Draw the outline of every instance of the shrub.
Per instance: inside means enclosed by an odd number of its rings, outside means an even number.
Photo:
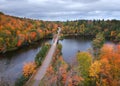
[[[29,79],[29,77],[26,77],[22,75],[19,79],[18,77],[18,79],[15,83],[15,86],[23,86]]]
[[[35,62],[37,65],[37,67],[41,65],[41,63],[45,57],[50,47],[50,44],[46,43],[44,44],[46,45],[42,46],[42,47],[38,54],[37,54],[35,58]]]

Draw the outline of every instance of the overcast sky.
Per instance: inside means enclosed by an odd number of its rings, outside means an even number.
[[[37,19],[48,20],[68,20],[85,19],[119,19],[120,21],[120,0],[0,0],[0,11],[1,11],[7,14],[15,16],[31,18]]]

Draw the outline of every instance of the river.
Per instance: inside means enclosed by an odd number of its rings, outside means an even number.
[[[51,40],[45,40],[47,41],[37,42],[35,43],[37,44],[33,44],[29,46],[25,47],[23,47],[15,51],[7,53],[3,55],[0,55],[0,81],[5,81],[5,83],[7,82],[12,84],[11,86],[13,86],[13,84],[18,77],[20,77],[22,73],[22,69],[24,64],[28,62],[34,61],[34,59],[36,55],[39,51],[41,47],[42,43],[46,42],[50,42],[51,44]],[[59,41],[62,45],[63,46],[62,51],[63,57],[66,62],[70,64],[74,60],[75,56],[79,49],[79,51],[88,51],[91,47],[92,39],[77,37],[78,38],[72,37],[68,38],[67,38],[61,41]],[[105,43],[113,43],[109,41],[108,41]]]

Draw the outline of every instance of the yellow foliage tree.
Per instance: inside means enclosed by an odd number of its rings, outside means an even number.
[[[101,67],[101,62],[97,61],[95,61],[91,66],[89,72],[89,76],[96,78],[98,78],[98,74],[100,73]]]

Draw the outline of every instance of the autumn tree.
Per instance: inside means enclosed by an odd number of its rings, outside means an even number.
[[[36,64],[32,62],[28,62],[30,63],[25,63],[23,67],[23,75],[26,77],[28,77],[36,71]]]
[[[85,52],[80,52],[78,53],[77,54],[78,68],[79,71],[84,80],[84,85],[88,85],[89,83],[89,69],[92,62],[92,57],[89,53]]]
[[[119,70],[120,66],[120,62],[119,58],[120,56],[119,49],[119,45],[116,46],[114,45],[107,44],[105,45],[101,48],[100,58],[99,60],[94,62],[91,66],[89,72],[89,74],[91,78],[93,81],[94,85],[101,86],[118,86],[120,85],[119,81],[120,83],[120,68]]]

